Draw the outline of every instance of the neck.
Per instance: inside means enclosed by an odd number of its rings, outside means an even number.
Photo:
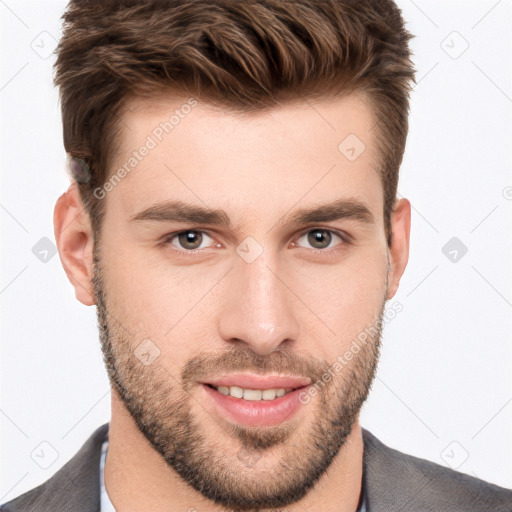
[[[151,510],[155,512],[174,512],[207,510],[211,512],[226,512],[225,508],[205,498],[201,494],[184,482],[174,470],[167,465],[159,453],[155,451],[140,431],[130,415],[115,393],[112,392],[112,416],[109,429],[109,444],[104,472],[105,486],[110,499],[117,512],[129,512],[135,510]],[[287,512],[297,512],[307,510],[322,510],[322,512],[356,512],[359,503],[362,486],[363,444],[361,428],[357,419],[351,433],[328,469],[306,496],[299,501],[286,507]]]

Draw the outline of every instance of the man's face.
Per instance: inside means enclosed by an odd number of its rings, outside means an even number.
[[[93,279],[104,358],[114,389],[146,438],[178,474],[203,495],[227,507],[246,509],[287,505],[302,498],[327,469],[351,431],[374,376],[381,332],[379,323],[388,293],[388,257],[383,215],[383,191],[379,176],[371,110],[361,97],[352,96],[341,100],[292,106],[250,116],[235,116],[200,104],[185,109],[186,100],[167,99],[152,104],[139,102],[123,114],[124,127],[121,151],[113,169],[121,168],[138,150],[137,164],[104,196],[106,211]],[[239,375],[302,377],[303,383],[317,383],[317,394],[307,387],[275,399],[258,401],[227,396],[206,384],[238,373],[229,383],[241,383]],[[214,218],[181,220],[163,206],[178,201],[200,208],[219,210],[226,223],[214,223]],[[342,216],[297,219],[297,213],[341,200],[354,203],[341,209]],[[359,335],[373,325],[379,328],[344,363],[339,362]],[[289,386],[263,384],[239,386],[256,391]],[[179,121],[166,133],[162,126],[178,110]]]

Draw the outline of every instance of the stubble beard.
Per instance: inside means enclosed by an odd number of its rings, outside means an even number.
[[[241,347],[221,354],[198,354],[185,364],[180,376],[173,376],[158,360],[146,367],[132,352],[141,340],[132,339],[118,321],[115,312],[107,310],[107,296],[98,251],[95,246],[93,281],[101,346],[105,365],[113,392],[117,394],[143,435],[169,466],[187,483],[203,496],[230,511],[269,511],[293,504],[303,498],[330,466],[349,435],[371,388],[379,359],[386,294],[375,322],[373,332],[350,362],[327,384],[321,378],[331,366],[325,361],[309,360],[287,351],[278,350],[264,357]],[[223,429],[229,446],[239,443],[237,452],[247,454],[254,465],[246,467],[247,461],[217,447],[211,433],[215,426],[200,424],[192,410],[193,405],[206,416],[204,408],[198,409],[193,393],[199,375],[250,370],[260,373],[285,373],[308,376],[315,382],[324,382],[315,400],[304,406],[312,408],[310,426],[301,425],[302,436],[288,423],[273,427],[249,428],[231,423],[221,423],[208,415],[207,422],[215,422]],[[258,463],[265,460],[265,453],[280,454],[279,462],[264,472],[258,470]]]

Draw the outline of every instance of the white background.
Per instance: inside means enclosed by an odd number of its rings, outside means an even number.
[[[511,275],[512,191],[512,99],[511,50],[512,2],[508,0],[453,1],[399,0],[409,30],[417,36],[411,43],[418,72],[412,99],[408,145],[401,171],[399,193],[413,204],[410,260],[396,298],[404,308],[385,328],[382,358],[373,390],[363,410],[361,423],[388,445],[512,489],[512,279]],[[52,86],[53,49],[60,36],[60,19],[66,1],[1,1],[0,5],[1,27],[1,74],[0,78],[1,166],[0,222],[2,230],[0,291],[1,309],[1,475],[0,502],[6,502],[47,479],[75,454],[91,432],[110,418],[110,393],[99,346],[94,307],[85,307],[76,300],[56,254],[43,264],[31,250],[43,236],[54,242],[52,219],[54,201],[68,188],[57,91]],[[457,237],[469,251],[454,264],[441,250],[453,236]]]

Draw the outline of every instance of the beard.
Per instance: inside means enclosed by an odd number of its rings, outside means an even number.
[[[303,498],[327,470],[350,434],[375,377],[380,351],[387,286],[380,309],[370,329],[370,334],[352,359],[327,383],[321,377],[334,366],[326,361],[302,357],[290,351],[278,349],[265,356],[259,355],[249,349],[245,343],[236,348],[216,353],[197,353],[185,363],[179,375],[174,375],[157,359],[150,365],[144,365],[134,354],[134,348],[141,342],[127,332],[116,318],[116,311],[107,308],[107,296],[98,248],[95,243],[93,283],[102,353],[112,390],[118,395],[140,431],[169,467],[202,496],[231,511],[247,511],[278,510]],[[245,371],[261,374],[278,373],[310,377],[313,383],[323,382],[316,399],[301,407],[311,407],[308,420],[295,427],[287,423],[269,427],[247,427],[231,423],[220,423],[205,410],[203,415],[223,429],[226,439],[221,441],[211,425],[200,422],[192,407],[203,407],[192,393],[199,387],[198,381],[210,375]],[[266,454],[279,455],[277,464],[269,464],[265,459]],[[236,442],[238,446],[237,455],[230,453]]]

